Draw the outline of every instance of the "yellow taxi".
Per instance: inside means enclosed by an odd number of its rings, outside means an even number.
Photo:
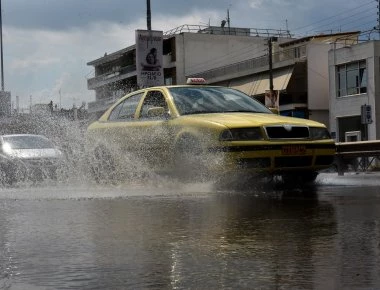
[[[122,168],[129,170],[136,168],[137,164],[155,172],[170,172],[181,177],[232,174],[262,174],[272,176],[279,176],[288,181],[313,182],[319,171],[332,165],[335,152],[335,145],[325,125],[311,120],[281,116],[274,113],[259,102],[239,91],[231,88],[207,85],[200,79],[196,79],[185,85],[151,87],[132,92],[120,99],[113,105],[96,121],[89,125],[87,132],[87,145],[92,158],[90,162],[92,172],[97,179],[109,177]]]

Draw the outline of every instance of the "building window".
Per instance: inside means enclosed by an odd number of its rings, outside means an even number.
[[[346,96],[367,93],[367,78],[366,61],[361,59],[361,61],[357,61],[337,66],[337,96],[340,97]]]
[[[300,58],[301,56],[301,52],[300,47],[295,47],[294,50],[294,57],[296,58]]]
[[[173,85],[173,78],[172,77],[169,77],[165,78],[165,85]]]

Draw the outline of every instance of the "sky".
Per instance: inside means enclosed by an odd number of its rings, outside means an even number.
[[[70,108],[74,105],[79,106],[83,103],[95,101],[95,92],[87,89],[87,79],[94,76],[94,68],[86,63],[103,56],[105,52],[111,53],[135,44],[135,29],[147,29],[146,13],[147,9],[145,0],[1,0],[2,20],[4,89],[11,92],[13,105],[16,106],[16,96],[18,96],[20,109],[27,108],[32,104],[52,102],[63,108]],[[231,27],[239,27],[265,29],[288,29],[295,38],[323,33],[359,30],[365,32],[377,27],[378,2],[374,0],[209,0],[151,0],[151,22],[153,30],[167,31],[185,24],[220,26],[222,20],[226,20],[228,10]],[[367,36],[377,39],[379,34],[375,32]]]

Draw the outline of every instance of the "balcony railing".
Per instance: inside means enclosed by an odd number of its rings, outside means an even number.
[[[129,66],[122,67],[118,70],[117,70],[110,72],[91,78],[87,79],[87,84],[89,89],[93,89],[100,86],[125,78],[128,74],[137,72],[136,71],[136,65],[127,65]]]
[[[251,28],[221,27],[217,26],[195,25],[191,25],[185,24],[165,32],[164,33],[165,36],[169,36],[182,33],[184,32],[197,33],[223,35],[238,35],[262,37],[269,37],[273,36],[291,38],[292,36],[288,30],[276,29],[265,29]]]

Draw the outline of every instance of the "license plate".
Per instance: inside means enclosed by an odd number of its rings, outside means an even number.
[[[306,147],[302,145],[289,145],[287,146],[283,146],[282,149],[282,154],[285,155],[302,155],[306,154]]]

